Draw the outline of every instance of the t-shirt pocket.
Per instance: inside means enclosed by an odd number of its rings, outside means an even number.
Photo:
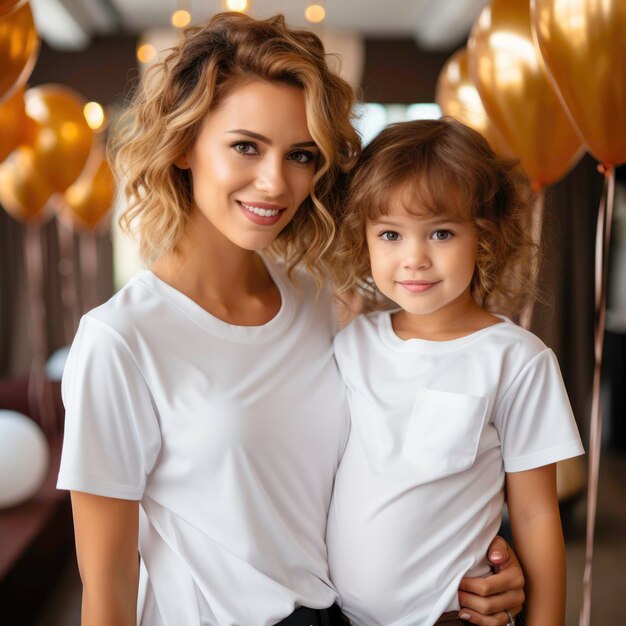
[[[466,470],[474,463],[489,404],[489,398],[423,388],[418,393],[411,415],[403,447],[403,455],[413,464],[426,471],[429,478],[441,477]]]

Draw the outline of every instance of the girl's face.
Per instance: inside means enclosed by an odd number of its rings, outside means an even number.
[[[367,223],[366,232],[373,279],[380,291],[409,314],[417,316],[434,316],[450,313],[453,317],[456,307],[465,307],[471,300],[470,287],[476,264],[478,242],[476,233],[471,223],[447,215],[436,215],[426,211],[420,215],[419,207],[411,206],[411,214],[404,208],[407,204],[401,193],[393,194],[388,214]]]
[[[205,226],[214,235],[221,235],[239,247],[248,250],[259,250],[267,247],[289,222],[310,193],[318,151],[308,129],[303,90],[285,84],[256,81],[234,88],[213,112],[208,114],[192,147],[176,165],[190,169],[193,183],[193,223]]]

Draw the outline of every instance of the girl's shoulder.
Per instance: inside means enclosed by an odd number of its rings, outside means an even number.
[[[363,352],[368,352],[373,346],[378,344],[385,332],[385,327],[388,325],[389,311],[378,310],[378,311],[363,313],[357,315],[334,336],[334,347],[336,355],[340,356],[345,353],[348,354],[355,354]]]
[[[357,314],[337,333],[337,337],[350,336],[358,335],[364,333],[370,332],[380,326],[389,315],[390,311],[384,310],[377,310]]]
[[[525,354],[531,358],[549,349],[547,345],[536,335],[532,332],[520,326],[508,318],[499,315],[503,322],[493,325],[493,341],[508,348],[513,348]]]

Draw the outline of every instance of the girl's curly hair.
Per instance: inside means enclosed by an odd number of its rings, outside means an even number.
[[[423,120],[392,124],[382,131],[363,151],[350,177],[344,211],[340,224],[338,242],[332,261],[333,274],[341,292],[358,291],[365,295],[367,308],[375,308],[389,304],[373,284],[366,239],[366,223],[387,213],[391,202],[402,192],[414,202],[416,215],[444,214],[470,221],[476,230],[478,241],[476,269],[470,286],[472,295],[480,305],[491,311],[514,315],[522,311],[528,302],[536,297],[536,276],[538,265],[538,249],[530,236],[532,201],[529,183],[516,168],[517,162],[506,160],[498,156],[479,133],[451,118]]]
[[[192,181],[189,170],[178,168],[175,163],[193,144],[206,115],[216,108],[233,87],[255,80],[267,80],[296,86],[304,91],[308,127],[320,153],[310,195],[270,248],[270,252],[285,259],[291,270],[299,263],[304,264],[320,282],[324,274],[325,255],[334,238],[339,210],[338,183],[351,168],[360,149],[360,139],[351,124],[354,93],[350,85],[329,69],[322,43],[316,35],[307,31],[289,29],[282,15],[259,21],[239,13],[220,13],[203,25],[185,30],[183,41],[147,72],[130,107],[120,125],[121,130],[111,150],[118,174],[122,176],[128,207],[119,220],[123,228],[138,235],[141,257],[148,261],[177,248],[192,206]]]

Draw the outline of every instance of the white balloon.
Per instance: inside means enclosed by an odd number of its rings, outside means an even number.
[[[49,450],[47,441],[41,429],[33,420],[18,412],[6,410],[0,410],[0,508],[7,508],[18,504],[27,500],[37,492],[46,476],[49,464]]]
[[[70,346],[65,346],[57,350],[51,355],[46,363],[45,369],[47,378],[53,381],[60,381],[62,377],[68,354],[69,354]]]

